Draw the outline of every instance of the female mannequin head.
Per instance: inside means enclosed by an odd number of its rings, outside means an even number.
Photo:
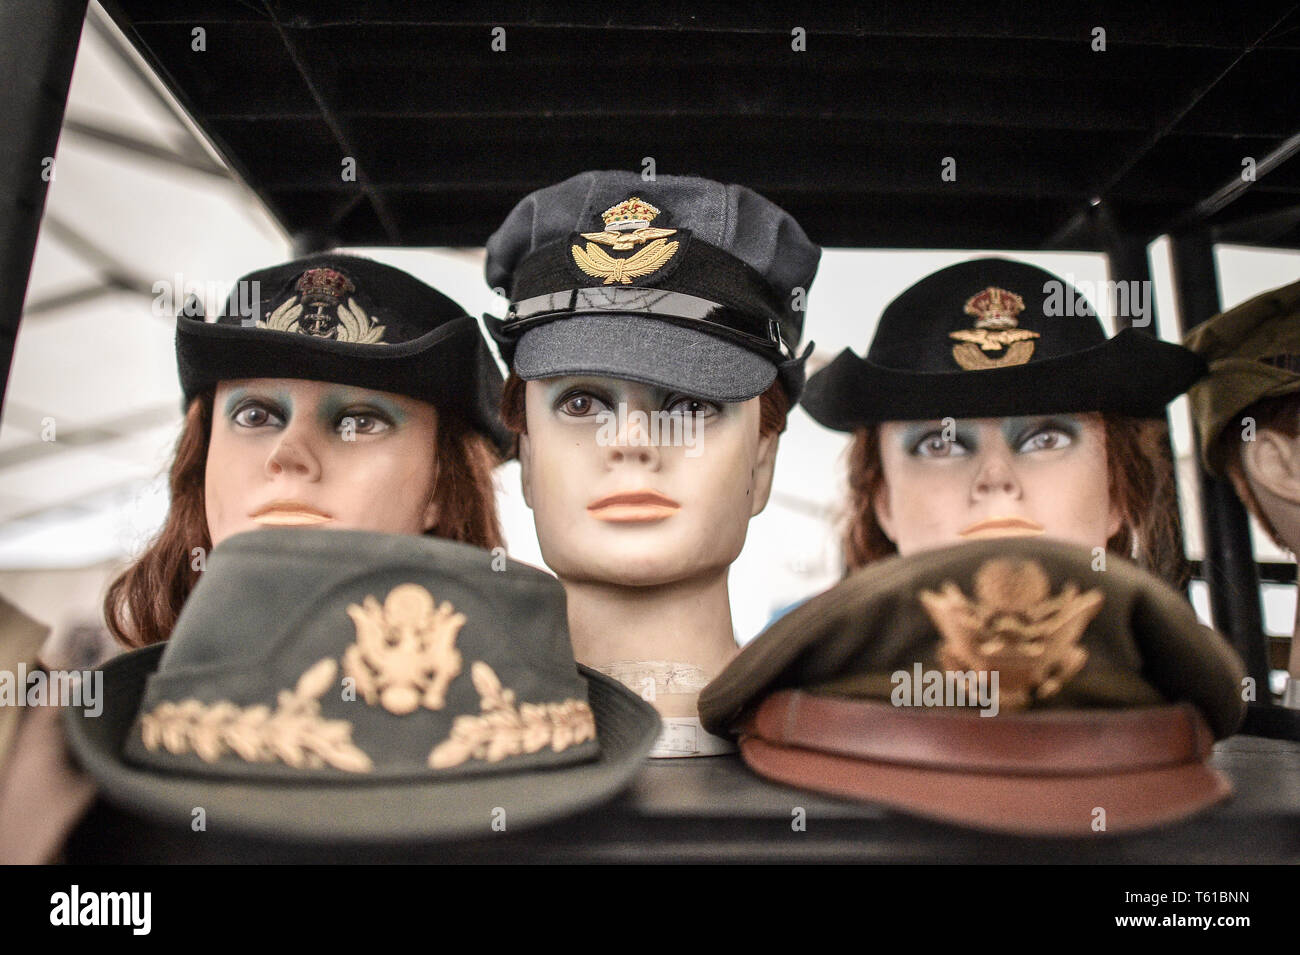
[[[866,360],[846,351],[810,382],[805,404],[816,420],[854,435],[849,454],[849,501],[844,560],[849,571],[896,552],[904,554],[990,536],[1039,534],[1130,557],[1173,580],[1185,573],[1162,409],[1203,371],[1199,362],[1186,350],[1128,329],[1107,341],[1091,308],[1076,290],[1051,274],[1023,263],[989,259],[962,263],[926,277],[886,308]]]
[[[1085,413],[1036,419],[1010,418],[954,422],[957,432],[974,430],[976,448],[956,444],[957,454],[945,460],[941,421],[929,455],[908,442],[916,422],[894,422],[857,428],[848,452],[849,494],[844,556],[849,571],[890,555],[999,534],[1040,533],[1126,556],[1175,579],[1182,571],[1182,551],[1170,502],[1173,490],[1163,476],[1167,473],[1167,431],[1163,423],[1108,413]],[[1026,425],[1032,432],[1016,445],[1004,435]],[[924,485],[908,480],[917,474],[928,479]],[[995,521],[998,517],[1026,519],[1020,527],[1015,520]]]
[[[163,527],[144,553],[111,585],[105,603],[106,620],[116,637],[131,647],[165,640],[203,567],[207,551],[234,534],[267,526],[295,525],[425,534],[493,548],[501,543],[491,482],[502,429],[486,409],[499,391],[499,380],[475,323],[444,296],[399,270],[350,256],[329,255],[293,262],[246,276],[265,321],[244,324],[228,302],[226,314],[214,324],[180,316],[177,353],[188,407],[169,474],[170,506]],[[429,380],[447,378],[452,365],[461,367],[462,396],[430,391]],[[346,309],[347,323],[332,323],[327,310]]]

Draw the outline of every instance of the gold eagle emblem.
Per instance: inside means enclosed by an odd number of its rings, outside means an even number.
[[[455,647],[456,638],[467,617],[446,601],[437,606],[430,592],[416,583],[405,583],[391,589],[382,606],[373,595],[367,595],[362,604],[350,604],[346,609],[356,628],[356,642],[348,647],[343,657],[343,667],[369,704],[380,703],[386,710],[402,716],[422,706],[433,710],[443,709],[447,687],[462,670],[462,655]]]
[[[603,284],[609,285],[617,283],[630,284],[634,279],[649,275],[661,269],[675,254],[679,245],[678,241],[668,241],[665,237],[654,240],[632,255],[625,258],[615,258],[594,243],[588,241],[585,250],[576,244],[571,247],[571,253],[575,263],[586,275],[604,279]]]
[[[946,582],[939,592],[920,590],[918,598],[943,640],[939,652],[940,665],[948,671],[997,671],[999,675],[999,704],[1010,709],[1022,708],[1033,699],[1050,698],[1084,666],[1089,653],[1077,643],[1105,601],[1100,589],[1082,592],[1076,583],[1067,583],[1056,596],[1051,595],[1049,578],[1039,563],[1000,558],[985,562],[974,576],[974,599],[969,599],[953,581]]]

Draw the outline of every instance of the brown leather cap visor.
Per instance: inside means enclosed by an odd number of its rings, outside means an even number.
[[[773,780],[834,795],[877,803],[926,818],[995,832],[1043,836],[1084,836],[1146,829],[1181,820],[1227,797],[1232,791],[1227,779],[1204,763],[1214,738],[1198,711],[1186,704],[1111,711],[1041,711],[982,717],[975,712],[897,707],[885,703],[821,696],[800,691],[780,691],[769,696],[744,724],[739,747],[752,770]]]

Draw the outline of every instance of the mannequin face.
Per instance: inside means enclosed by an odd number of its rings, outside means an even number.
[[[1104,428],[1100,415],[1054,415],[991,419],[960,419],[945,430],[941,421],[891,422],[881,425],[881,450],[885,486],[874,502],[877,521],[902,554],[993,536],[1046,536],[1100,548],[1120,529],[1121,517],[1109,497]]]
[[[629,586],[656,586],[724,569],[740,555],[750,518],[762,510],[769,496],[778,435],[759,437],[759,398],[737,403],[710,402],[652,386],[597,376],[567,376],[526,383],[525,399],[527,432],[520,437],[523,494],[534,515],[543,558],[562,580],[603,582]],[[656,412],[667,415],[659,419],[658,444],[649,421]]]
[[[438,506],[431,500],[436,474],[434,455],[438,418],[432,405],[409,397],[337,384],[289,379],[247,379],[222,382],[217,386],[205,477],[206,518],[214,547],[233,534],[266,526],[308,526],[418,534],[434,526]]]
[[[1287,548],[1294,552],[1300,552],[1300,436],[1294,437],[1273,429],[1260,427],[1253,441],[1243,441],[1241,447],[1242,470],[1257,503]],[[1244,499],[1250,498],[1238,487],[1238,495]],[[1241,479],[1233,474],[1234,482]]]

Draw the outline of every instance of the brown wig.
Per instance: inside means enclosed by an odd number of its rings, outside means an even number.
[[[786,390],[778,378],[760,397],[760,422],[759,431],[760,437],[783,433],[786,427],[790,403]],[[526,432],[525,382],[512,372],[506,379],[502,397],[501,416],[506,428],[518,435]]]
[[[1261,506],[1245,474],[1242,458],[1242,442],[1231,425],[1221,432],[1210,451],[1210,457],[1228,477],[1246,508],[1281,549],[1290,550],[1290,545],[1285,542]],[[1265,429],[1274,431],[1294,440],[1300,433],[1300,394],[1292,394],[1262,399],[1250,405],[1239,414],[1238,420],[1248,417],[1254,419],[1256,431]]]
[[[1138,563],[1177,587],[1185,587],[1190,571],[1183,548],[1166,422],[1102,413],[1111,501],[1117,504],[1121,518],[1120,530],[1106,543],[1108,550]],[[847,572],[898,552],[879,524],[872,504],[885,487],[878,425],[856,429],[848,453],[849,495],[844,551]]]
[[[196,396],[188,406],[169,476],[170,506],[164,526],[142,554],[111,583],[104,602],[105,620],[116,640],[131,648],[166,641],[200,575],[200,555],[212,550],[205,509],[205,470],[213,417],[214,392],[210,389]],[[425,535],[491,548],[501,546],[503,539],[496,512],[492,471],[499,462],[489,443],[457,416],[438,417],[435,454],[438,467],[433,496],[440,504],[437,522]]]

